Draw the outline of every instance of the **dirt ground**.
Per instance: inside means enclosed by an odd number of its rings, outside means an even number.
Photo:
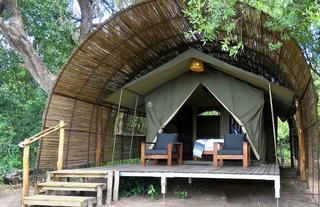
[[[273,183],[266,181],[245,181],[235,180],[231,181],[199,179],[193,181],[191,185],[187,183],[187,179],[168,179],[168,193],[163,203],[162,197],[156,200],[152,200],[146,196],[121,197],[119,201],[113,204],[114,207],[164,207],[205,207],[210,206],[221,207],[269,207],[277,205],[274,196]],[[303,192],[303,184],[293,181],[281,182],[281,196],[279,203],[281,207],[316,207],[315,202],[311,196]],[[21,191],[21,187],[3,186],[0,195],[0,207],[16,207],[20,206]],[[188,199],[180,199],[175,196],[173,190],[178,184],[181,190],[188,192]]]

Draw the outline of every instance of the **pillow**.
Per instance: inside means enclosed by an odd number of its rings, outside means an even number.
[[[224,137],[224,144],[223,148],[226,149],[242,149],[243,147],[243,142],[244,142],[246,138],[246,134],[225,134]]]
[[[168,143],[177,142],[178,136],[178,134],[176,133],[167,133],[169,134],[163,133],[157,133],[157,139],[155,147],[155,149],[167,149],[167,147]],[[175,148],[174,146],[173,148]]]

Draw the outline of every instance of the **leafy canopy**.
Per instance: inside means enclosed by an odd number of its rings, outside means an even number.
[[[0,37],[0,110],[0,183],[3,174],[14,169],[21,169],[22,163],[22,150],[16,145],[24,139],[36,134],[40,130],[43,110],[45,108],[46,94],[41,90],[27,70],[24,67],[23,62],[20,57],[6,41],[2,35]],[[71,19],[71,13],[68,0],[44,0],[40,1],[36,0],[18,0],[18,6],[24,22],[26,31],[36,50],[40,55],[44,62],[53,72],[57,73],[68,57],[76,44],[72,37],[72,32],[75,26]],[[31,154],[32,162],[34,162],[36,153],[37,145],[35,144]]]
[[[222,32],[226,34],[221,43],[222,50],[227,51],[231,57],[236,55],[240,49],[243,49],[243,44],[239,35],[235,33],[235,29],[242,16],[249,15],[247,7],[253,7],[259,12],[263,12],[267,13],[269,17],[264,25],[272,31],[282,32],[281,41],[275,44],[271,42],[269,44],[270,50],[275,50],[281,47],[284,41],[290,38],[295,38],[302,48],[315,73],[320,74],[320,4],[315,0],[187,0],[187,8],[184,12],[193,26],[193,30],[189,32],[189,35],[200,35],[204,43],[215,41],[219,32]]]

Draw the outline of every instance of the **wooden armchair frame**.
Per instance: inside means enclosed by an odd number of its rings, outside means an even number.
[[[146,144],[156,144],[153,142],[142,142],[141,145],[141,165],[144,166],[145,166],[145,160],[148,159],[152,159],[154,160],[154,164],[157,164],[157,160],[160,159],[167,159],[167,164],[168,166],[172,166],[172,159],[177,157],[178,165],[180,165],[182,164],[182,159],[183,147],[181,142],[176,142],[168,143],[167,148],[167,154],[145,154],[146,146]],[[177,152],[173,152],[173,145],[177,145]]]
[[[213,158],[213,166],[216,167],[221,166],[223,165],[223,161],[224,159],[229,160],[242,160],[243,162],[243,168],[247,168],[250,164],[250,144],[247,142],[243,142],[243,154],[241,155],[219,155],[218,152],[221,149],[223,149],[223,144],[219,143],[214,143]]]

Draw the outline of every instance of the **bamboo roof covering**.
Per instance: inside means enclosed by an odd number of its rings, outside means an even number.
[[[224,36],[220,33],[216,42],[203,45],[198,36],[189,37],[185,34],[192,29],[182,12],[185,7],[183,0],[149,0],[131,6],[116,13],[112,16],[86,38],[74,52],[64,66],[48,100],[43,122],[44,128],[56,125],[61,118],[68,123],[66,131],[65,150],[65,167],[87,165],[94,163],[95,149],[96,123],[97,117],[101,115],[103,142],[103,161],[109,161],[112,148],[112,139],[117,106],[103,102],[106,97],[130,82],[144,75],[189,49],[194,48],[204,53],[247,71],[262,76],[272,82],[280,84],[294,91],[302,100],[305,117],[305,128],[311,137],[316,137],[317,129],[313,126],[318,126],[315,107],[317,99],[314,93],[311,70],[298,46],[293,40],[287,40],[279,51],[270,51],[268,44],[271,41],[275,43],[279,40],[279,35],[270,31],[263,26],[266,20],[266,15],[249,8],[251,14],[242,18],[236,29],[236,33],[241,34],[244,45],[244,49],[235,57],[231,57],[222,50],[219,41]],[[38,162],[41,168],[55,167],[57,157],[58,135],[53,135],[43,140],[40,147]],[[119,152],[120,148],[116,148],[116,158],[121,159],[124,155]],[[102,110],[101,114],[97,115],[98,107]],[[127,139],[123,138],[122,143],[126,143]]]

